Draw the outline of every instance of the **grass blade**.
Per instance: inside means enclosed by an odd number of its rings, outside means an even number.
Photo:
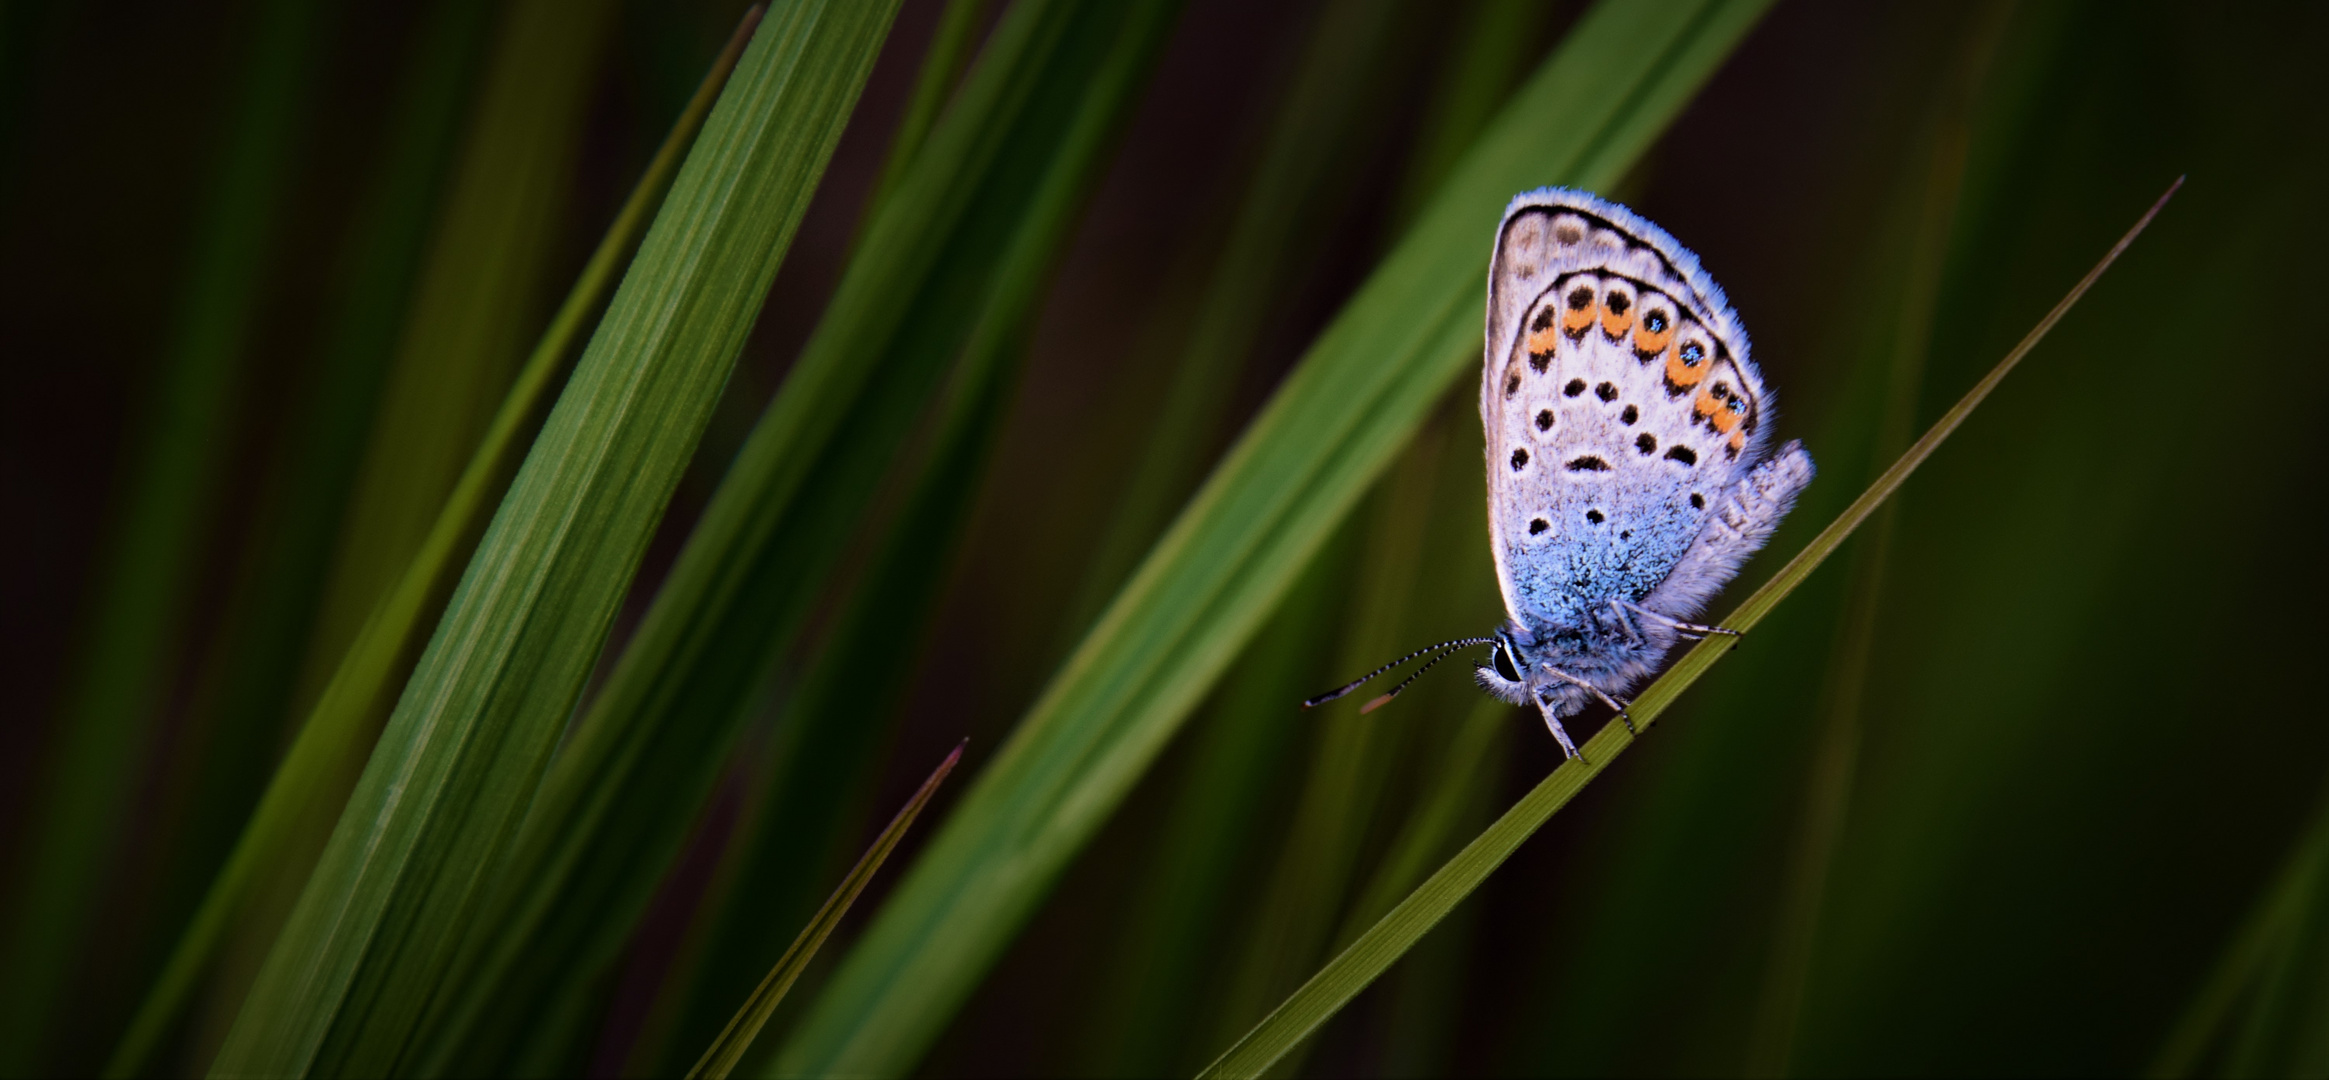
[[[220,1073],[386,1072],[392,1069],[522,812],[589,672],[654,527],[708,416],[869,70],[891,10],[804,0],[772,11],[739,62],[598,329],[487,531],[318,866],[213,1068]]]
[[[830,934],[962,756],[963,745],[958,745],[940,764],[879,835],[799,935],[688,1074],[689,1079],[726,1080],[782,999]]]
[[[136,1074],[182,1007],[263,869],[281,869],[302,823],[332,816],[370,742],[370,726],[402,657],[410,655],[426,614],[449,585],[448,578],[515,460],[521,437],[585,324],[614,284],[616,272],[634,245],[758,19],[749,15],[647,168],[523,368],[411,564],[357,637],[274,777],[107,1068],[109,1075]]]
[[[587,110],[617,6],[612,0],[518,0],[503,11],[488,65],[412,298],[352,492],[294,704],[301,709],[317,699],[356,636],[413,559],[493,419],[541,323],[569,180],[580,157]]]
[[[1584,746],[1583,757],[1560,766],[1495,823],[1199,1075],[1207,1077],[1256,1077],[1388,968],[1491,874],[1518,846],[1634,742],[1621,723],[1609,723]],[[2183,183],[2180,177],[2035,327],[1834,521],[1721,623],[1742,632],[1752,629],[1888,498],[1974,410],[2134,240]],[[1725,638],[1703,640],[1634,700],[1629,710],[1636,730],[1646,730],[1673,701],[1734,646]]]
[[[905,879],[786,1047],[778,1065],[786,1074],[901,1073],[918,1057],[1023,923],[1062,868],[1120,801],[1358,497],[1395,455],[1457,375],[1476,361],[1482,242],[1511,193],[1550,182],[1606,186],[1631,164],[1764,9],[1763,3],[1677,3],[1598,6],[1504,110],[1405,238],[1343,309],[1068,661]]]
[[[274,0],[256,7],[244,73],[232,86],[225,131],[209,174],[175,311],[157,364],[158,386],[147,404],[113,519],[71,672],[62,686],[42,785],[31,805],[31,827],[4,893],[9,920],[0,931],[0,1073],[18,1075],[87,1069],[109,1031],[72,1032],[87,1020],[75,1004],[104,884],[163,705],[202,551],[215,514],[242,382],[304,118],[321,10],[299,0]]]
[[[618,955],[714,784],[728,753],[818,599],[832,593],[828,572],[865,533],[867,512],[901,460],[952,369],[967,384],[1014,349],[1015,330],[1035,299],[1175,8],[1169,3],[1118,5],[1043,0],[1014,7],[896,193],[879,210],[812,339],[729,471],[626,650],[548,776],[521,842],[501,933],[432,1043],[454,1071],[490,1071],[572,1016],[569,992]],[[853,711],[807,719],[816,723],[859,723]]]
[[[881,172],[867,196],[861,228],[870,226],[883,204],[901,182],[953,94],[978,44],[977,31],[983,26],[987,0],[948,0],[917,76],[911,99],[897,126]]]

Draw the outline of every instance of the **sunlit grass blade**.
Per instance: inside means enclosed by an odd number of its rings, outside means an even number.
[[[652,531],[695,444],[857,97],[892,10],[803,0],[771,11],[727,82],[604,317],[485,534],[318,865],[213,1068],[223,1073],[387,1072],[393,1067],[481,899],[587,677]]]
[[[1075,852],[1098,829],[1363,491],[1392,459],[1454,379],[1477,362],[1484,241],[1513,192],[1557,181],[1590,187],[1610,184],[1640,154],[1764,9],[1763,3],[1677,3],[1598,6],[1508,105],[1406,236],[1343,308],[1049,686],[881,911],[780,1055],[779,1070],[792,1075],[908,1070],[1007,944]]]
[[[923,421],[936,435],[884,482],[911,487],[899,508],[867,532],[883,534],[872,563],[779,711],[754,817],[737,833],[735,872],[722,903],[706,904],[708,963],[672,992],[697,999],[691,1020],[699,1026],[717,1018],[706,1013],[744,965],[765,959],[775,943],[766,924],[753,925],[753,908],[765,900],[782,904],[766,910],[791,911],[806,899],[818,867],[831,864],[841,837],[854,837],[892,720],[911,685],[900,679],[868,685],[863,673],[899,663],[926,643],[1017,389],[1029,324],[1100,159],[1094,152],[1119,123],[1153,43],[1139,34],[1119,44],[1119,54],[1091,95],[1085,117],[1060,149],[1060,157],[995,275],[998,286],[964,347],[934,414]]]
[[[1513,851],[1635,741],[1622,723],[1606,724],[1582,749],[1583,756],[1556,769],[1502,817],[1320,971],[1199,1075],[1207,1077],[1256,1077],[1381,974],[1487,878]],[[1720,623],[1743,633],[1757,625],[1887,499],[1963,422],[2141,233],[2183,182],[2180,177],[2036,326],[1864,492],[1767,582]],[[1736,643],[1719,635],[1699,643],[1635,699],[1628,710],[1635,730],[1644,730]]]
[[[89,1018],[74,1008],[78,979],[103,968],[88,957],[103,890],[159,726],[206,545],[216,514],[250,353],[308,102],[316,39],[328,16],[301,0],[274,0],[254,7],[241,75],[232,82],[226,129],[204,182],[183,280],[157,361],[152,396],[142,405],[87,612],[53,720],[47,765],[0,902],[10,919],[0,930],[0,1074],[23,1075],[90,1068],[107,1032],[81,1031]]]
[[[332,818],[370,743],[370,719],[377,716],[399,661],[418,646],[417,635],[505,480],[540,403],[591,315],[604,300],[745,43],[757,18],[755,11],[723,52],[630,195],[520,373],[413,561],[360,633],[269,785],[240,837],[106,1069],[112,1076],[137,1073],[208,965],[228,926],[243,909],[254,874],[283,868],[291,838],[308,822]]]
[[[712,1080],[724,1080],[736,1066],[774,1010],[865,887],[962,756],[963,746],[959,744],[940,764],[879,835],[814,916],[687,1075]]]
[[[575,726],[529,815],[491,944],[427,1045],[453,1071],[491,1071],[561,1040],[587,978],[620,954],[663,869],[676,854],[737,738],[819,599],[835,595],[832,571],[863,533],[878,494],[930,434],[919,427],[950,376],[1007,355],[1138,89],[1175,10],[1170,3],[1114,5],[1042,1],[1007,12],[957,98],[864,238],[811,340],[735,461],[598,696]],[[809,719],[818,723],[857,723],[854,712]]]

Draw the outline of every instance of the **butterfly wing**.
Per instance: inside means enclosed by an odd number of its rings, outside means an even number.
[[[1618,205],[1575,190],[1549,188],[1521,195],[1507,208],[1492,256],[1481,405],[1486,440],[1490,522],[1494,557],[1508,614],[1534,635],[1584,625],[1612,599],[1638,604],[1666,579],[1734,486],[1764,454],[1770,401],[1734,312],[1693,255],[1658,228]]]

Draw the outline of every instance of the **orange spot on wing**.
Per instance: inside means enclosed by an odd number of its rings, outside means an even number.
[[[1604,333],[1612,340],[1622,340],[1630,330],[1638,313],[1638,307],[1633,296],[1616,288],[1605,293],[1599,308],[1599,318]]]
[[[1574,280],[1569,284],[1561,287],[1558,293],[1562,310],[1561,323],[1563,330],[1572,334],[1580,333],[1596,319],[1597,305],[1589,298],[1582,306],[1573,306],[1573,298],[1580,289],[1586,290],[1589,295],[1595,291],[1588,282]]]
[[[1743,451],[1746,435],[1744,427],[1732,432],[1728,441],[1728,445],[1733,454]]]
[[[1702,389],[1695,398],[1694,403],[1695,412],[1702,417],[1713,417],[1722,410],[1722,402],[1713,396],[1710,390]]]
[[[1666,329],[1652,333],[1645,325],[1636,327],[1633,347],[1639,353],[1646,355],[1654,355],[1666,349],[1671,342],[1675,332],[1672,316],[1668,313]]]
[[[1665,376],[1667,381],[1676,387],[1687,388],[1695,385],[1705,377],[1709,365],[1702,359],[1697,366],[1687,366],[1681,357],[1679,348],[1670,348],[1666,353]]]
[[[1532,331],[1528,336],[1525,343],[1525,350],[1531,354],[1554,353],[1560,334],[1558,330],[1549,327],[1543,330]]]

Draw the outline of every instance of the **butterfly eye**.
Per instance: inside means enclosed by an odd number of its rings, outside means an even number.
[[[1498,674],[1509,682],[1521,682],[1521,676],[1514,663],[1509,645],[1500,639],[1495,645],[1492,653],[1494,666]]]

